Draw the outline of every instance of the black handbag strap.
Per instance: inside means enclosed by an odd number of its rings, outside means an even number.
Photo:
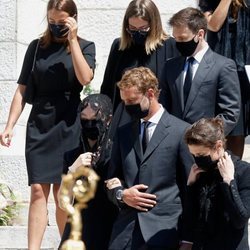
[[[38,50],[40,39],[38,39],[35,51],[33,61],[31,72],[32,71],[33,73],[35,65],[36,61],[36,58]]]

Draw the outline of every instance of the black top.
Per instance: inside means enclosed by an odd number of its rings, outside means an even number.
[[[36,57],[36,61],[34,71],[36,90],[37,97],[38,96],[48,95],[51,96],[60,92],[68,91],[72,91],[78,93],[82,90],[82,86],[78,80],[75,74],[71,55],[63,43],[57,43],[53,42],[46,48],[42,48],[39,46]],[[32,67],[36,45],[37,45],[38,39],[31,42],[26,52],[21,72],[17,83],[26,85]],[[95,46],[93,42],[85,41],[87,40],[80,39],[79,41],[81,49],[85,59],[91,68],[94,69],[95,67]]]
[[[38,183],[60,183],[63,164],[64,154],[78,145],[78,141],[74,138],[79,138],[80,134],[80,119],[78,119],[78,106],[80,102],[80,93],[82,86],[79,82],[75,74],[71,55],[63,43],[52,43],[46,48],[38,47],[32,83],[35,88],[35,98],[27,124],[26,143],[26,149],[25,151],[28,174],[29,184]],[[31,72],[35,50],[38,40],[33,40],[29,46],[25,56],[21,73],[17,83],[26,85]],[[80,38],[79,42],[82,52],[90,67],[94,69],[95,65],[95,44]]]
[[[183,240],[185,240],[193,242],[193,250],[248,250],[248,234],[247,230],[250,211],[250,186],[249,182],[250,174],[250,164],[246,162],[237,159],[236,157],[232,156],[235,168],[235,177],[230,184],[224,183],[218,170],[209,173],[207,172],[201,173],[199,179],[192,185],[188,187],[188,198],[186,203],[184,206],[184,219]]]
[[[227,57],[235,60],[237,66],[239,71],[243,71],[246,64],[250,64],[250,48],[249,44],[250,38],[250,0],[245,0],[246,4],[249,8],[241,8],[238,14],[238,17],[236,23],[230,16],[231,11],[229,9],[229,13],[221,29],[217,32],[208,31],[207,40],[211,48],[218,53]],[[209,11],[213,12],[219,4],[220,0],[199,0],[199,6],[203,12]]]
[[[128,69],[135,68],[135,67],[144,66],[149,68],[155,73],[157,78],[160,79],[161,72],[163,67],[166,60],[175,56],[179,54],[175,46],[175,41],[172,37],[164,41],[162,46],[159,45],[151,54],[147,55],[144,46],[136,45],[135,44],[128,48],[124,50],[119,50],[120,39],[118,38],[113,41],[113,43],[110,52],[105,72],[103,81],[101,87],[101,93],[108,95],[111,99],[113,103],[114,112],[121,100],[119,91],[115,84],[121,79],[123,73]]]

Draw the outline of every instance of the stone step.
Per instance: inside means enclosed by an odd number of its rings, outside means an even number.
[[[6,249],[11,250],[16,249],[14,250],[19,250],[23,249],[27,250],[27,227],[25,226],[1,226],[0,229],[0,249],[2,250]],[[57,227],[55,226],[47,226],[42,243],[42,245],[41,250],[54,250],[58,249],[59,241],[60,243],[60,238]]]
[[[29,203],[27,201],[23,201],[25,202],[20,203],[20,208],[18,217],[15,219],[14,224],[14,225],[23,226],[27,226],[28,220]],[[52,226],[56,226],[55,209],[55,205],[53,201],[49,202],[48,203],[48,213],[49,225]]]

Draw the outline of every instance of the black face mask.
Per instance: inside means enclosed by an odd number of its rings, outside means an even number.
[[[145,117],[149,114],[149,108],[144,110],[141,109],[141,107],[140,103],[138,104],[125,105],[125,108],[127,112],[132,118],[137,119],[141,119]]]
[[[205,171],[211,171],[218,167],[217,166],[218,160],[212,161],[214,160],[212,160],[210,155],[206,155],[208,156],[194,156],[195,162],[199,168],[203,169]]]
[[[52,32],[53,36],[57,38],[61,38],[67,35],[68,29],[69,28],[64,25],[49,24],[50,30]]]
[[[147,39],[148,31],[137,31],[129,30],[129,34],[130,33],[135,44],[140,45],[145,45],[146,39]]]
[[[82,129],[82,133],[83,137],[87,137],[87,138],[92,140],[96,140],[100,137],[99,136],[103,134],[102,127],[101,129],[102,122],[97,120],[81,120]]]
[[[194,41],[194,37],[193,39],[187,42],[176,42],[176,46],[179,51],[183,57],[184,56],[187,57],[193,55],[193,54],[195,51],[198,45],[199,41],[197,42]]]

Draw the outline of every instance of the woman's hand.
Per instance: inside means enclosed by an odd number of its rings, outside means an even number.
[[[195,163],[191,168],[188,179],[187,184],[189,186],[195,183],[198,178],[199,174],[200,173],[205,171],[203,170],[196,165]]]
[[[85,153],[84,153],[80,155],[79,156],[73,164],[69,167],[69,171],[73,173],[78,169],[76,168],[78,168],[83,165],[89,167],[91,166],[92,158],[93,153],[89,152]]]
[[[69,17],[65,19],[65,25],[68,29],[68,38],[69,42],[73,40],[77,40],[77,35],[78,25],[76,19],[73,17]]]
[[[224,156],[219,159],[218,166],[219,171],[223,179],[223,181],[227,183],[228,184],[230,184],[231,180],[235,179],[234,178],[234,174],[235,170],[234,169],[234,165],[230,155],[226,152],[225,152]]]
[[[106,187],[110,190],[120,186],[122,186],[122,185],[121,181],[117,178],[116,177],[114,178],[110,178],[112,179],[105,180]]]
[[[13,135],[13,130],[11,129],[5,129],[0,135],[0,141],[1,145],[8,147],[10,146]]]

